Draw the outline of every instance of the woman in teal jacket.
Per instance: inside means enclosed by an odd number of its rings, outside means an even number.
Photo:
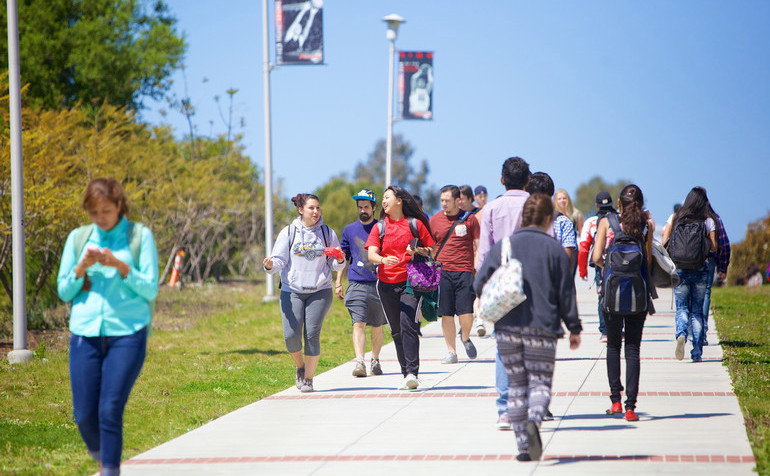
[[[156,298],[158,287],[158,257],[153,235],[147,227],[127,221],[128,209],[125,192],[120,184],[113,178],[97,178],[89,184],[83,197],[83,207],[88,213],[92,224],[73,230],[66,240],[57,281],[59,298],[71,303],[70,328],[70,373],[75,421],[91,456],[99,463],[103,475],[117,475],[120,471],[123,412],[130,392],[145,360],[147,332],[151,321],[151,302]]]

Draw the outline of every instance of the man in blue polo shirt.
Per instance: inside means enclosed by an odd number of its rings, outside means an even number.
[[[362,189],[352,197],[357,203],[359,219],[345,227],[341,236],[340,245],[348,261],[348,290],[343,292],[342,277],[344,270],[337,273],[335,287],[335,293],[339,299],[343,299],[346,307],[350,313],[353,325],[353,343],[356,356],[356,362],[352,375],[356,377],[366,377],[367,373],[364,358],[366,343],[365,326],[369,325],[371,329],[372,355],[370,372],[374,375],[382,375],[379,356],[384,340],[383,326],[386,320],[376,289],[377,276],[374,265],[368,260],[368,253],[363,247],[372,229],[378,222],[373,218],[376,207],[376,198],[374,192],[368,189]]]

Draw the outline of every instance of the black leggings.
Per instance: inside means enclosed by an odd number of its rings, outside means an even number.
[[[621,382],[620,354],[623,338],[622,334],[625,323],[626,391],[625,409],[635,409],[639,387],[640,365],[640,346],[646,314],[640,314],[628,316],[623,316],[607,313],[605,317],[607,333],[607,354],[606,358],[607,372],[611,394],[610,398],[613,403],[621,401],[621,393],[623,389]]]
[[[389,325],[403,376],[410,374],[417,376],[419,371],[419,344],[417,312],[420,300],[417,296],[406,292],[406,282],[393,284],[377,281],[377,289],[383,309]]]

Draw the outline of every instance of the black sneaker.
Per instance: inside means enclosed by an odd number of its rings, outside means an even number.
[[[554,420],[554,416],[550,410],[548,409],[547,408],[543,418],[543,421],[552,421]]]
[[[470,339],[470,338],[466,341],[462,341],[462,338],[461,340],[466,352],[469,359],[475,359],[477,356],[477,351],[474,345]]]
[[[528,453],[521,453],[517,455],[516,459],[521,462],[528,462],[532,461],[532,459],[529,455]]]
[[[305,372],[305,368],[303,367],[301,368],[297,368],[296,371],[295,384],[297,389],[301,389],[303,383]]]
[[[536,424],[532,421],[528,421],[526,426],[526,430],[529,442],[529,446],[527,452],[532,460],[539,460],[542,454],[542,444],[538,428]]]
[[[371,362],[371,374],[374,375],[382,375],[383,373],[379,359],[372,359]]]

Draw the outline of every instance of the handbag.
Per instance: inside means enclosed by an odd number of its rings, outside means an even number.
[[[412,261],[406,263],[406,268],[409,284],[414,291],[425,293],[436,291],[440,282],[441,270],[441,263],[436,261],[432,258],[415,254]]]
[[[502,241],[501,254],[501,266],[494,271],[483,288],[479,303],[478,316],[482,319],[492,323],[496,322],[505,316],[514,308],[526,300],[526,295],[523,289],[522,264],[511,256],[511,246],[509,238],[505,237]]]

